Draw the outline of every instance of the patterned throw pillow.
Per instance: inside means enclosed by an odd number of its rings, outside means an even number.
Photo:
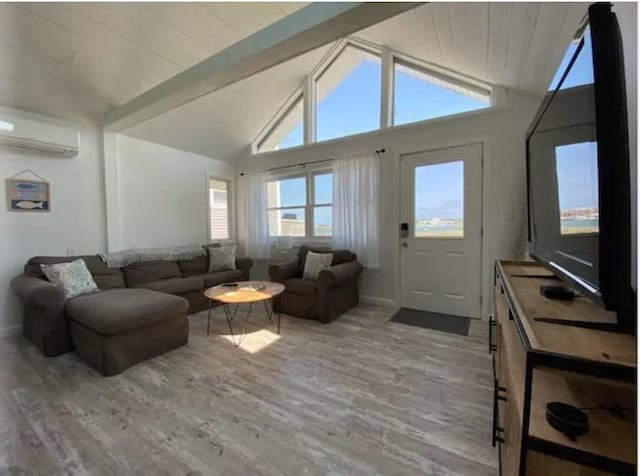
[[[302,278],[316,280],[321,270],[330,269],[333,258],[333,253],[316,253],[308,250]]]
[[[236,245],[229,245],[231,246],[210,247],[208,248],[209,254],[209,267],[208,272],[213,272],[229,270],[235,270],[236,268],[235,264],[236,258]]]
[[[48,265],[42,264],[41,269],[49,281],[62,289],[67,300],[83,294],[93,293],[99,291],[97,286],[83,259],[79,259],[71,262]]]

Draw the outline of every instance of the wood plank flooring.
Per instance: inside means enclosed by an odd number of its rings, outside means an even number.
[[[206,312],[192,315],[189,345],[138,365],[116,377],[102,378],[71,353],[47,359],[21,337],[0,339],[0,474],[193,475],[497,475],[497,453],[491,445],[492,391],[491,363],[486,346],[486,324],[473,321],[469,338],[388,322],[394,310],[363,304],[329,325],[283,316],[281,336],[272,333],[265,315],[253,314],[248,329],[249,333],[239,349],[230,344],[221,310],[216,312],[211,335],[206,337]]]

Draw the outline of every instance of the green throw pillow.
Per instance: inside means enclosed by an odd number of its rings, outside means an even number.
[[[333,258],[333,253],[316,253],[308,250],[303,273],[303,279],[309,279],[316,280],[321,270],[330,269]]]
[[[229,270],[235,270],[236,268],[235,264],[236,258],[236,245],[229,245],[231,246],[210,247],[208,248],[209,252],[209,267],[208,272],[213,272]]]

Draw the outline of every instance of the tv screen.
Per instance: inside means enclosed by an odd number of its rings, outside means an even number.
[[[624,69],[621,38],[617,22],[609,4],[594,4],[589,9],[588,21],[581,26],[565,55],[527,137],[527,173],[529,216],[529,252],[535,258],[546,263],[557,276],[569,282],[616,314],[621,327],[627,329],[636,324],[632,306],[633,296],[630,274],[630,183]]]
[[[599,236],[598,163],[594,79],[590,30],[587,26],[582,37],[571,44],[551,85],[547,107],[529,137],[528,142],[528,163],[530,202],[529,235],[533,253],[536,257],[570,270],[595,291],[599,288],[598,243]]]

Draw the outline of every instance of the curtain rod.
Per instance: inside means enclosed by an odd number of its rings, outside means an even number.
[[[325,159],[313,161],[303,162],[295,164],[290,165],[271,168],[264,171],[268,172],[289,168],[301,166],[304,168],[307,165],[315,164],[320,163],[329,162],[335,160],[332,158],[328,159]],[[386,152],[385,148],[380,149],[374,151],[378,155]],[[245,173],[240,173],[240,176],[245,176]]]

